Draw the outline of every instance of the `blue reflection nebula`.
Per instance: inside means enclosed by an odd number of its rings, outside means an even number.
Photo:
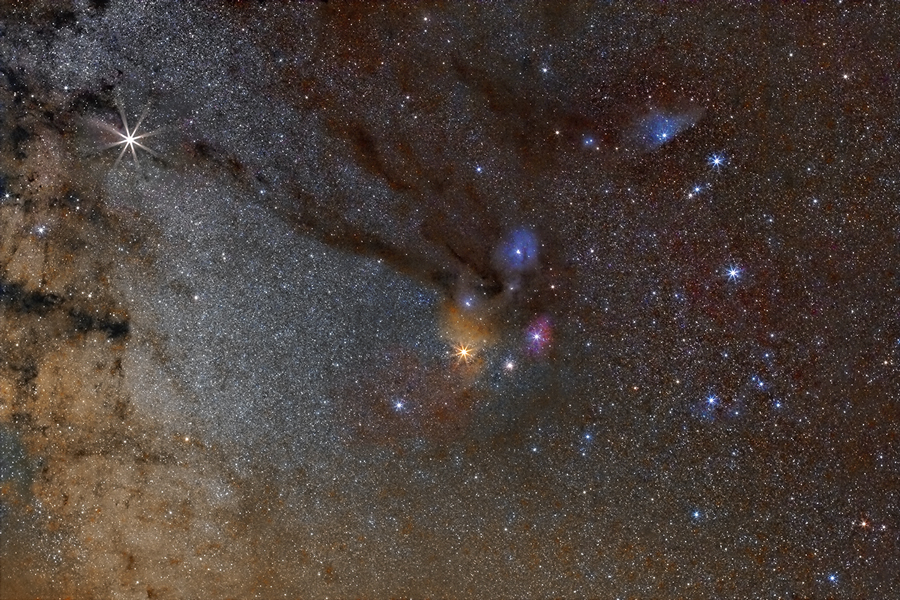
[[[702,115],[702,111],[698,109],[693,109],[680,112],[667,112],[656,110],[652,111],[638,120],[631,131],[631,138],[641,149],[649,151],[655,150],[674,139],[681,133],[695,124]]]
[[[528,270],[536,265],[538,254],[538,240],[534,233],[527,229],[517,229],[510,233],[497,249],[496,259],[502,269],[514,272],[520,272]]]

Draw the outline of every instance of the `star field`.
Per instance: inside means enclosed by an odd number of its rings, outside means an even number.
[[[0,598],[892,598],[900,591],[900,206],[897,18],[889,8],[839,2],[748,6],[639,3],[179,3],[116,1],[4,2],[0,29]]]

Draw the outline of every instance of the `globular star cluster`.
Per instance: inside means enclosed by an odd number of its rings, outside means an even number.
[[[900,594],[900,108],[898,16],[888,7],[825,3],[764,5],[611,3],[93,2],[4,2],[0,23],[0,599],[45,598],[892,598]]]

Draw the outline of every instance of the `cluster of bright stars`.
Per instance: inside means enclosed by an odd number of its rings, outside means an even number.
[[[715,171],[727,164],[727,159],[723,154],[717,153],[712,153],[707,160],[708,163]],[[726,268],[725,273],[728,281],[735,282],[739,280],[743,271],[738,265],[732,264]],[[697,185],[691,191],[688,195],[688,198],[692,198],[703,190],[703,186]]]
[[[721,168],[726,165],[728,161],[725,155],[720,153],[714,153],[708,156],[707,161],[708,164],[712,169],[717,171]],[[691,199],[700,194],[707,186],[697,184],[687,194],[688,199]]]

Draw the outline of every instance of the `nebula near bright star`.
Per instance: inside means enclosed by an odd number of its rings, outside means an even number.
[[[687,108],[680,112],[661,111],[657,109],[653,109],[647,114],[639,118],[629,132],[628,139],[640,149],[646,151],[653,151],[676,139],[678,135],[695,124],[701,117],[703,112],[699,107]]]
[[[453,3],[45,1],[3,2],[0,18],[0,600],[76,598],[894,598],[900,593],[900,184],[897,179],[899,17],[888,6],[833,2],[748,6],[713,3]]]

